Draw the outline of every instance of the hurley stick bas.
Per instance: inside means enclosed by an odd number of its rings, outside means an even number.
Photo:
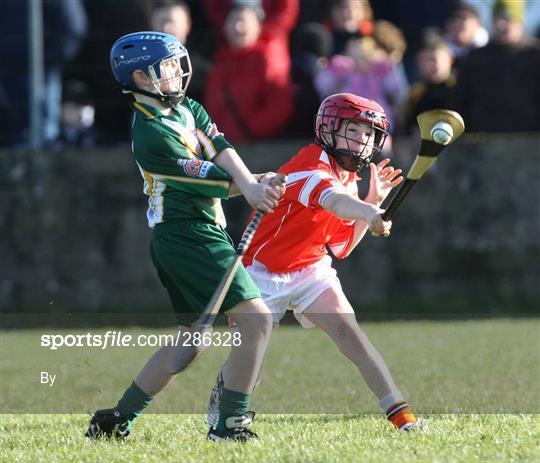
[[[454,111],[446,109],[434,109],[420,113],[417,117],[417,122],[420,128],[421,140],[421,145],[418,153],[405,179],[395,194],[385,208],[385,211],[382,216],[385,221],[391,220],[406,197],[420,179],[447,145],[451,144],[461,136],[465,129],[464,122],[460,114]]]

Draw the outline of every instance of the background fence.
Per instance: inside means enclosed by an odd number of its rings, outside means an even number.
[[[366,238],[347,260],[335,262],[345,290],[362,318],[405,316],[411,313],[423,316],[536,312],[540,295],[540,134],[530,135],[469,135],[447,149],[410,196],[394,220],[393,234],[387,239]],[[105,150],[30,153],[22,151],[0,152],[0,166],[4,179],[0,184],[0,203],[2,235],[0,253],[0,306],[3,312],[160,312],[169,313],[169,302],[150,261],[149,250],[150,232],[146,225],[146,201],[142,191],[142,181],[128,147]],[[305,139],[241,146],[239,150],[250,168],[255,172],[276,169],[304,144]],[[246,222],[250,210],[242,198],[236,198],[226,202],[230,233],[237,239]],[[414,138],[397,140],[393,163],[407,168],[412,163],[419,141]]]

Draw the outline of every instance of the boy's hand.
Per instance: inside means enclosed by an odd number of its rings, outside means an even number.
[[[275,174],[266,180],[262,177],[260,183],[253,183],[248,186],[243,193],[246,199],[251,206],[263,212],[272,212],[277,205],[279,199],[285,191],[286,176],[279,174]]]
[[[389,237],[392,225],[392,221],[384,221],[382,217],[384,210],[377,207],[373,207],[372,213],[367,217],[368,226],[373,236],[380,237],[378,236]]]
[[[273,187],[275,187],[278,192],[280,198],[284,194],[286,187],[287,176],[283,174],[279,173],[272,172],[268,172],[259,177],[259,182],[267,185]]]
[[[253,208],[266,212],[272,212],[277,205],[277,200],[279,199],[279,195],[270,187],[261,183],[252,183],[244,188],[243,194],[247,201]]]
[[[395,169],[387,164],[390,162],[389,158],[384,159],[376,165],[374,163],[370,163],[370,187],[367,195],[365,201],[374,204],[380,205],[388,195],[392,189],[398,185],[403,181],[402,170],[400,169]]]
[[[377,214],[369,224],[369,228],[373,236],[378,237],[387,237],[390,235],[390,231],[392,226],[392,221],[384,221],[381,214]]]

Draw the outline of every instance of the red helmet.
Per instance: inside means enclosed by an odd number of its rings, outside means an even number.
[[[314,121],[316,143],[326,150],[345,169],[349,171],[358,171],[367,166],[374,154],[382,149],[390,127],[383,108],[376,102],[350,93],[340,93],[328,96],[321,104]],[[339,130],[342,123],[348,123],[352,121],[362,122],[371,125],[375,132],[374,143],[370,152],[364,154],[367,144],[360,153],[355,152],[350,149],[336,149],[336,136],[346,137],[336,134]]]

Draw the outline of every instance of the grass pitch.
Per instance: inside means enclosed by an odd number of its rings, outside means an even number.
[[[253,429],[260,434],[262,440],[244,445],[219,445],[206,441],[203,411],[216,372],[228,349],[212,348],[153,402],[151,411],[161,413],[143,416],[135,424],[132,434],[126,442],[87,442],[82,437],[89,418],[84,412],[113,405],[154,348],[115,348],[104,350],[73,348],[51,351],[39,346],[40,336],[49,329],[2,332],[1,369],[0,461],[70,461],[246,462],[418,461],[538,461],[540,457],[539,379],[540,369],[539,319],[477,321],[365,323],[363,327],[386,359],[397,383],[411,403],[429,423],[428,433],[403,434],[396,432],[377,410],[376,400],[360,379],[354,366],[343,358],[322,332],[294,327],[281,327],[274,332],[266,362],[263,382],[254,397],[253,408],[259,412]],[[39,383],[39,373],[44,370],[59,375],[53,387]],[[157,332],[132,328],[122,330],[134,334]],[[55,330],[59,333],[87,332],[74,330]]]
[[[9,416],[2,417],[1,434],[2,462],[102,462],[222,462],[382,462],[411,461],[434,462],[480,462],[539,461],[539,421],[537,415],[442,415],[429,417],[431,430],[423,434],[402,434],[395,432],[380,416],[328,415],[269,415],[258,417],[255,428],[262,437],[259,441],[245,444],[221,445],[205,440],[203,419],[202,415],[151,415],[142,417],[136,424],[133,435],[125,443],[111,442],[85,442],[81,435],[87,423],[87,417],[79,415],[31,415]]]

